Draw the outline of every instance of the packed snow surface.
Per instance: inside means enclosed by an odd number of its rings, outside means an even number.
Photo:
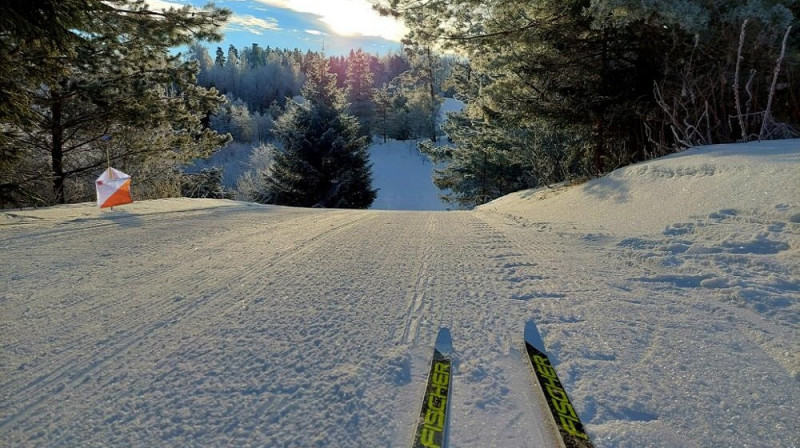
[[[624,168],[584,184],[518,192],[472,211],[442,212],[311,210],[226,201],[175,199],[141,202],[100,212],[92,204],[0,211],[0,446],[410,446],[434,341],[440,326],[451,330],[455,358],[449,438],[450,447],[534,447],[549,437],[521,340],[526,321],[533,321],[596,447],[797,447],[800,443],[800,182],[800,140],[696,148],[669,157]]]

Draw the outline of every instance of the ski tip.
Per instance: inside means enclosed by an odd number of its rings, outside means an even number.
[[[546,353],[543,341],[541,336],[532,320],[526,322],[524,330],[524,338],[526,342],[541,352]]]
[[[439,331],[436,340],[435,345],[435,349],[444,354],[448,354],[452,353],[453,349],[452,341],[452,337],[449,329],[445,327],[441,327]]]

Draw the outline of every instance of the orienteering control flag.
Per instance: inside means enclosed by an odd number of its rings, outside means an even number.
[[[111,207],[133,202],[130,193],[131,176],[113,168],[109,167],[96,181],[96,187],[98,203],[99,208]]]

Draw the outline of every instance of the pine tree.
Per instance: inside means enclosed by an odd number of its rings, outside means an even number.
[[[17,83],[18,92],[25,97],[36,119],[11,121],[10,141],[3,144],[19,147],[24,155],[13,173],[3,170],[1,183],[14,185],[21,194],[3,199],[9,203],[64,203],[69,200],[86,200],[86,197],[67,198],[66,186],[69,181],[92,178],[110,160],[122,168],[127,164],[141,164],[157,157],[175,164],[184,163],[196,157],[206,156],[229,139],[203,127],[202,120],[224,100],[214,91],[197,87],[195,83],[198,61],[181,61],[181,56],[169,53],[172,47],[191,44],[198,38],[219,39],[218,29],[228,16],[229,11],[214,9],[194,11],[189,7],[158,12],[145,9],[143,3],[133,0],[114,0],[99,3],[86,12],[88,20],[74,25],[80,37],[63,43],[48,61],[59,70],[42,79],[40,84]],[[48,182],[52,193],[45,191]]]
[[[503,195],[526,188],[529,184],[523,165],[516,158],[514,147],[515,142],[505,128],[498,128],[486,123],[473,122],[463,114],[451,115],[444,124],[444,129],[454,144],[450,145],[438,146],[428,140],[420,144],[420,149],[431,158],[439,167],[434,170],[434,184],[443,191],[442,198],[463,208],[471,208]]]
[[[18,126],[35,122],[37,118],[29,93],[43,84],[53,81],[64,73],[65,69],[60,61],[64,56],[75,57],[73,46],[82,40],[82,36],[71,31],[75,29],[84,29],[89,26],[95,13],[109,7],[98,0],[40,0],[34,5],[24,0],[9,0],[0,3],[0,206],[8,204],[20,205],[44,202],[44,197],[21,180],[29,177],[33,170],[27,158],[27,151],[13,141],[19,137]]]
[[[457,149],[432,151],[452,166],[436,174],[436,180],[469,204],[475,198],[481,201],[516,185],[534,187],[542,183],[601,174],[619,166],[686,144],[730,141],[736,108],[734,104],[737,60],[750,69],[750,79],[741,79],[743,97],[738,127],[747,128],[746,120],[766,121],[768,113],[790,120],[789,126],[774,125],[775,134],[790,132],[800,113],[796,95],[783,93],[786,100],[765,113],[775,60],[788,25],[796,21],[800,2],[745,0],[720,1],[686,0],[680,2],[621,0],[429,0],[391,0],[383,11],[402,17],[411,30],[406,41],[416,49],[435,48],[453,50],[468,60],[468,70],[461,70],[459,94],[468,104],[460,119],[448,127],[448,137],[458,145]],[[796,92],[800,64],[789,62],[780,75],[783,92]],[[745,19],[753,25],[746,30],[751,37],[739,59],[736,49]],[[800,33],[789,39],[787,58],[797,62]],[[502,161],[508,169],[492,169],[491,160]],[[484,188],[495,184],[502,188]]]
[[[99,0],[39,0],[33,4],[25,0],[8,0],[0,3],[0,77],[0,123],[15,123],[29,118],[34,114],[30,109],[30,99],[25,94],[25,89],[53,79],[62,74],[65,69],[57,62],[63,55],[74,56],[74,46],[84,38],[71,30],[89,28],[94,17],[110,7]]]
[[[343,92],[336,87],[336,75],[329,72],[328,61],[318,56],[311,56],[308,61],[307,79],[302,91],[304,103],[289,102],[286,113],[277,120],[274,132],[282,148],[272,147],[274,161],[265,175],[266,190],[255,199],[267,203],[307,207],[346,208],[367,208],[375,199],[377,191],[371,188],[371,165],[368,160],[366,137],[359,136],[359,126],[356,118],[346,113],[346,105]]]
[[[417,45],[408,40],[405,44],[405,51],[411,64],[411,73],[416,81],[414,96],[421,121],[419,127],[432,143],[437,141],[437,127],[439,110],[442,102],[441,91],[441,78],[437,75],[441,66],[439,56],[435,54],[430,45]]]

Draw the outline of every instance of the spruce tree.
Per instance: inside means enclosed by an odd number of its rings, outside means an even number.
[[[366,137],[359,136],[359,125],[356,118],[346,113],[347,105],[342,91],[336,87],[336,75],[329,72],[327,60],[315,55],[309,58],[306,82],[302,91],[304,101],[300,103],[290,102],[285,113],[276,122],[274,133],[281,144],[280,148],[272,147],[274,161],[265,174],[266,190],[255,199],[261,202],[291,206],[337,208],[368,208],[376,197],[376,191],[371,186],[371,165],[368,158]]]

